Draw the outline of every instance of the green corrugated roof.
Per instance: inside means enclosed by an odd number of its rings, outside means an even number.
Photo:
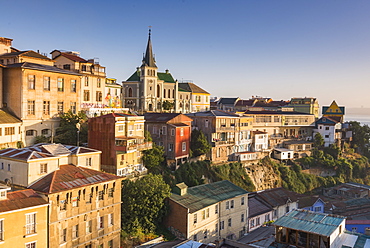
[[[296,209],[286,214],[274,222],[273,225],[288,228],[295,230],[316,234],[328,237],[336,230],[345,218],[345,217],[341,216],[337,216],[321,213],[314,212],[300,209]]]
[[[163,80],[165,82],[174,83],[176,82],[172,76],[171,73],[164,73],[158,72],[157,75],[158,79]]]
[[[177,194],[173,193],[170,198],[174,201],[189,209],[190,213],[192,213],[221,201],[223,201],[240,195],[247,194],[247,191],[235,185],[227,180],[223,180],[225,181],[221,181],[209,184],[205,184],[188,188],[187,190],[187,194],[181,196]]]
[[[135,71],[126,81],[132,81],[136,82],[140,81],[140,73],[139,71]]]
[[[157,77],[159,80],[163,80],[165,82],[174,83],[176,82],[170,73],[163,73],[159,72],[157,73]],[[136,82],[140,81],[140,71],[136,71],[125,81],[131,81]]]

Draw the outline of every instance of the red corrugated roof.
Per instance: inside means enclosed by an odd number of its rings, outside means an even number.
[[[62,51],[61,56],[63,56],[67,58],[76,62],[87,62],[86,60],[76,55],[75,55],[68,53],[63,53]]]

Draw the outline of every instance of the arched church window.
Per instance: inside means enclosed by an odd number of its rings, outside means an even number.
[[[170,93],[170,89],[168,89],[168,98],[171,98]]]
[[[147,73],[149,76],[150,74],[150,70],[148,68]]]
[[[160,87],[161,86],[157,85],[157,96],[159,99],[160,95]]]
[[[131,97],[133,96],[133,91],[131,87],[128,89],[128,96]]]
[[[163,93],[163,97],[166,98],[166,90],[164,88]]]

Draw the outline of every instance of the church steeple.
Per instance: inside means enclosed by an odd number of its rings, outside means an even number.
[[[145,55],[142,62],[143,62],[142,66],[157,67],[155,63],[155,61],[152,50],[151,37],[151,28],[149,28],[149,34],[147,46]]]

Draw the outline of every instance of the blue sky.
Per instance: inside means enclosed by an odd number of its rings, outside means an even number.
[[[107,68],[107,76],[122,81],[128,78],[141,63],[142,55],[146,47],[148,32],[148,26],[152,26],[152,37],[153,47],[159,71],[169,70],[177,80],[191,80],[215,96],[250,98],[255,95],[270,97],[277,100],[308,96],[318,97],[320,105],[329,105],[333,99],[340,105],[351,107],[370,107],[370,14],[370,1],[356,0],[312,0],[308,1],[286,0],[229,0],[219,1],[215,0],[119,1],[69,1],[13,0],[1,2],[2,9],[0,29],[0,37],[13,38],[13,46],[21,50],[33,50],[48,53],[55,49],[79,51],[84,59],[98,57],[101,64]]]

